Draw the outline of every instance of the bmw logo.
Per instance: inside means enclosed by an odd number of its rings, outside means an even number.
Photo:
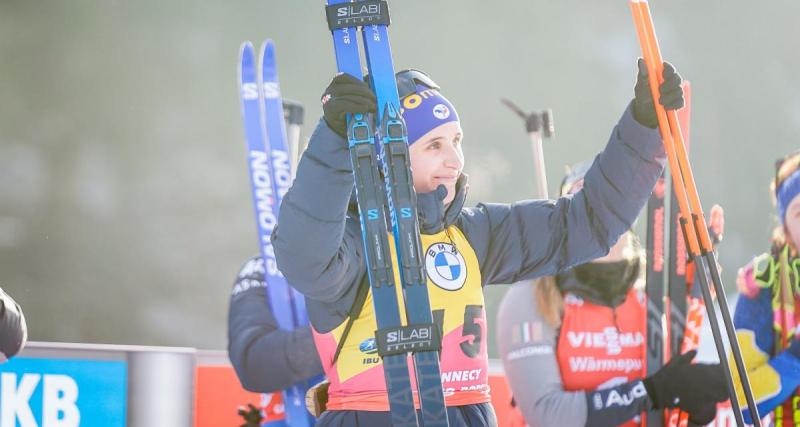
[[[426,271],[429,279],[437,286],[445,290],[454,291],[463,287],[465,283],[467,274],[466,268],[466,264],[463,257],[454,245],[448,243],[440,242],[430,245],[426,252],[425,260],[426,264]]]

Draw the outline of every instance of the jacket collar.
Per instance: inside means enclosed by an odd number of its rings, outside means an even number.
[[[456,195],[453,201],[449,205],[445,206],[443,201],[447,193],[445,186],[441,184],[435,191],[428,193],[417,193],[417,200],[418,218],[420,226],[420,233],[429,235],[439,233],[447,227],[455,223],[465,203],[468,187],[468,176],[463,173],[458,179],[456,185]],[[358,218],[358,211],[354,187],[351,197],[349,211],[353,212],[353,217]]]
[[[417,195],[418,214],[421,233],[429,235],[439,233],[447,227],[455,223],[464,205],[468,188],[467,179],[467,175],[462,173],[458,179],[456,185],[456,194],[454,199],[449,205],[445,206],[443,201],[447,194],[447,191],[444,185],[440,185],[435,191],[428,193],[422,193]]]
[[[615,308],[622,304],[627,299],[627,295],[634,286],[637,280],[639,270],[643,266],[639,263],[632,272],[632,276],[627,283],[620,282],[620,286],[604,289],[598,289],[597,287],[579,280],[574,268],[556,275],[556,282],[559,289],[564,293],[572,293],[588,301],[593,304],[611,308]]]

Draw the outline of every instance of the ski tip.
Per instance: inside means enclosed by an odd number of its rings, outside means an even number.
[[[252,57],[254,54],[254,47],[252,43],[248,40],[242,43],[240,47],[240,58],[248,57]]]
[[[246,41],[241,44],[240,51],[239,64],[238,69],[240,85],[247,81],[255,81],[255,53],[253,44],[249,41]]]
[[[274,41],[270,39],[267,39],[262,43],[260,55],[260,61],[262,68],[262,72],[264,81],[270,81],[277,80],[277,71],[276,62],[275,45]]]
[[[239,63],[239,70],[241,75],[242,70],[250,68],[254,65],[255,61],[255,57],[254,46],[250,41],[246,41],[241,44],[240,48]]]
[[[261,57],[262,63],[275,63],[275,46],[274,41],[270,39],[266,39],[262,44],[261,49]]]
[[[273,40],[271,39],[266,39],[264,42],[265,50],[269,52],[270,54],[274,55],[275,44]]]

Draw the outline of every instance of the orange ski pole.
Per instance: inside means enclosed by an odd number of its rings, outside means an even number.
[[[629,0],[645,62],[650,76],[650,86],[661,134],[668,157],[673,186],[680,209],[680,220],[689,249],[693,259],[703,273],[699,275],[701,280],[701,287],[721,364],[725,370],[725,378],[738,426],[744,426],[744,421],[736,395],[729,364],[726,357],[719,327],[713,308],[713,302],[704,266],[708,268],[711,275],[711,279],[718,294],[724,295],[724,291],[700,204],[690,165],[689,164],[676,112],[672,111],[667,112],[659,102],[659,87],[663,80],[663,62],[655,34],[647,0]],[[720,307],[742,387],[755,425],[760,427],[760,421],[735,333],[725,299],[720,297]]]
[[[667,156],[670,171],[677,170],[679,164],[674,147],[674,143],[664,108],[657,102],[659,91],[659,80],[653,77],[663,73],[663,64],[660,70],[655,64],[662,64],[653,60],[647,33],[641,17],[638,1],[631,0],[629,4],[631,9],[645,64],[648,72],[650,89],[654,96],[654,104],[659,125],[659,129]],[[674,191],[681,211],[680,220],[683,224],[688,205],[684,186],[675,184],[675,175],[671,173]],[[669,420],[666,413],[662,412],[663,416],[655,420],[651,419],[653,412],[648,414],[646,425],[651,427],[663,425]],[[687,245],[696,250],[699,246],[694,233],[685,233]]]
[[[725,295],[713,247],[691,168],[688,158],[676,111],[669,111],[667,115],[672,132],[675,139],[674,144],[677,154],[682,178],[688,194],[692,221],[701,246],[699,256],[705,258],[707,267],[711,277],[711,281],[717,294],[723,296]],[[740,379],[742,388],[755,426],[760,427],[759,415],[736,336],[726,298],[718,298],[718,302],[729,340],[733,357]],[[648,1],[640,0],[640,7],[642,19],[645,26],[654,60],[663,67],[663,62],[654,29]],[[738,399],[732,390],[731,398],[733,408],[737,413],[739,408]],[[707,278],[705,274],[700,274],[702,289],[708,290]],[[712,301],[710,297],[706,302],[710,316],[713,309]],[[725,355],[721,354],[720,359],[725,361],[724,365],[729,373],[730,371]],[[657,76],[660,85],[663,80],[663,76],[661,72]],[[717,322],[715,318],[709,318],[712,325]]]
[[[679,164],[679,169],[685,185],[690,206],[692,218],[699,240],[702,252],[713,250],[711,240],[707,228],[697,192],[692,170],[689,164],[681,128],[676,110],[666,111],[669,129],[674,141],[674,145]],[[662,84],[663,76],[663,61],[653,25],[648,0],[639,0],[639,5],[642,21],[650,46],[650,50],[658,72],[657,78]]]

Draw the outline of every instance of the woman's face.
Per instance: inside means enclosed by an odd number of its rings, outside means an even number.
[[[784,224],[786,236],[793,248],[800,249],[800,195],[794,197],[787,208],[784,220]]]
[[[456,183],[464,167],[464,156],[461,145],[462,135],[462,130],[458,121],[454,121],[440,125],[421,137],[409,147],[410,158],[414,187],[417,193],[428,193],[434,191],[440,185],[445,185],[447,193],[444,203],[450,203],[454,199]]]

